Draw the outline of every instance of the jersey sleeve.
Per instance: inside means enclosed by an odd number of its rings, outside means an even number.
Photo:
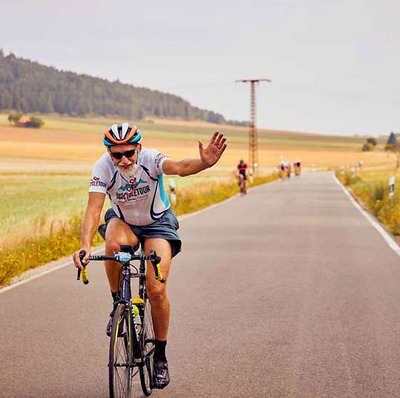
[[[168,159],[169,157],[163,153],[161,152],[156,152],[155,155],[154,163],[154,167],[156,175],[160,175],[164,173],[163,169],[163,165],[164,161]]]
[[[107,187],[110,180],[110,171],[105,162],[103,158],[100,158],[93,167],[92,173],[90,181],[89,192],[97,192],[107,194]]]

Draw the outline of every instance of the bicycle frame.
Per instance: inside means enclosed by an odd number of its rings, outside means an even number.
[[[152,249],[149,255],[143,254],[135,256],[132,246],[122,245],[119,252],[111,256],[100,255],[96,256],[89,256],[89,260],[100,261],[112,260],[120,263],[122,279],[121,284],[121,296],[115,305],[111,335],[110,345],[109,368],[110,397],[115,398],[115,393],[121,385],[115,382],[115,377],[119,378],[117,368],[128,368],[128,377],[126,384],[122,384],[122,388],[126,387],[126,391],[131,391],[132,386],[131,381],[134,374],[129,373],[135,367],[139,367],[140,379],[143,393],[148,397],[152,391],[152,356],[154,352],[154,331],[151,319],[151,308],[146,289],[146,261],[150,261],[154,268],[155,278],[165,284],[159,265],[161,259]],[[125,338],[125,347],[126,351],[121,353],[126,357],[122,362],[115,362],[115,358],[120,354],[117,349],[117,342],[120,337]],[[139,278],[138,290],[139,288],[138,301],[132,300],[131,278]],[[85,267],[81,261],[87,253],[80,251],[81,264],[84,268],[82,274],[82,279],[85,284],[89,283]],[[119,327],[122,323],[121,331],[126,317],[128,334],[119,335]],[[140,260],[139,268],[129,263],[135,260]],[[139,330],[139,323],[135,319],[139,314],[142,327]],[[79,267],[77,279],[80,279],[81,270]],[[153,346],[147,350],[148,343]],[[146,327],[151,324],[150,330]]]

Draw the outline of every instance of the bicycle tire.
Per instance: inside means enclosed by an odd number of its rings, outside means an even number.
[[[144,308],[144,312],[142,326],[142,331],[140,335],[140,339],[142,351],[142,362],[139,369],[140,375],[140,379],[143,392],[145,396],[149,396],[152,392],[153,386],[153,373],[154,359],[155,341],[155,337],[152,318],[151,313],[151,308],[150,301],[146,298]]]
[[[132,317],[124,304],[119,304],[114,312],[110,341],[109,358],[109,390],[110,398],[130,398],[132,391],[132,382],[134,362],[133,358],[132,341],[132,332],[133,324]]]

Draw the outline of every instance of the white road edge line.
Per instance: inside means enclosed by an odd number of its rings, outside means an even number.
[[[400,257],[400,247],[397,243],[387,231],[371,216],[368,212],[364,210],[343,185],[337,178],[333,173],[333,177],[337,184],[341,187],[343,191],[347,196],[353,204],[365,217],[371,224],[380,234],[392,250]]]
[[[0,295],[12,289],[27,283],[45,275],[72,264],[72,261],[67,261],[63,263],[56,265],[34,275],[25,279],[0,289]],[[238,197],[240,194],[233,195],[234,196],[200,210],[196,212],[181,216],[177,217],[179,222],[191,217],[195,216],[201,213],[221,205]],[[103,246],[98,249],[91,254],[96,254],[100,253],[104,250]],[[252,188],[253,189],[259,186]]]

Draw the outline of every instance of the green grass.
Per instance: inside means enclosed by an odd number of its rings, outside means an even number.
[[[0,189],[2,193],[3,201],[0,211],[0,249],[9,246],[22,239],[29,237],[36,237],[49,234],[51,230],[57,230],[61,221],[71,218],[72,214],[82,211],[87,201],[87,191],[89,176],[78,174],[56,174],[52,173],[34,174],[26,174],[16,173],[12,175],[1,173],[0,178]]]
[[[45,236],[62,228],[63,222],[84,211],[88,197],[89,173],[34,173],[30,174],[18,173],[0,173],[0,188],[3,198],[3,202],[0,208],[0,250],[14,246],[16,242],[31,237]],[[183,189],[191,185],[207,185],[224,182],[232,178],[230,174],[216,172],[212,169],[204,173],[183,178],[173,176],[178,194]],[[168,177],[164,177],[166,190],[168,191]]]
[[[27,239],[14,245],[13,247],[0,252],[0,286],[5,285],[14,277],[28,270],[57,259],[73,252],[80,248],[80,230],[81,216],[76,216],[62,223],[57,232],[53,232],[45,236]],[[102,243],[101,237],[97,234],[94,240],[94,245]]]

